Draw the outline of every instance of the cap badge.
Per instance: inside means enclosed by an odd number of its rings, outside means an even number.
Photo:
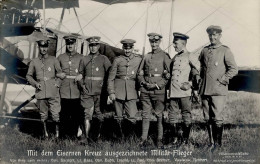
[[[136,72],[132,71],[132,75],[133,74]]]
[[[219,65],[218,64],[218,62],[215,62],[215,66]]]
[[[155,68],[155,72],[159,71],[157,70],[159,69]]]
[[[78,69],[75,69],[75,72],[78,73]]]
[[[48,71],[51,71],[51,68],[49,66]]]
[[[100,68],[96,67],[96,71],[99,71],[99,69]]]

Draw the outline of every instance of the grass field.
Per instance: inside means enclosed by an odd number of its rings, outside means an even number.
[[[152,144],[145,149],[138,148],[138,135],[129,138],[125,141],[114,141],[110,138],[104,138],[100,144],[93,143],[89,146],[85,146],[81,145],[75,140],[68,139],[64,140],[56,140],[53,138],[46,140],[42,140],[33,135],[33,131],[39,131],[39,126],[27,126],[30,127],[35,127],[36,129],[27,130],[31,133],[26,133],[22,130],[16,127],[6,127],[0,130],[0,163],[86,163],[91,162],[108,163],[114,162],[129,163],[187,163],[191,162],[196,163],[260,163],[260,108],[260,95],[258,94],[243,92],[230,92],[227,98],[227,105],[225,111],[225,119],[227,124],[233,124],[238,126],[226,126],[223,135],[223,146],[212,153],[207,150],[208,136],[203,126],[196,124],[192,129],[190,137],[191,144],[182,146],[177,149],[169,148],[162,149],[160,153],[165,153],[157,156],[154,150],[159,150]],[[193,119],[199,121],[203,120],[201,109],[196,105],[192,111]],[[37,152],[37,156],[32,156],[28,155],[28,150],[33,150]],[[69,152],[75,153],[80,152],[80,156],[72,155],[68,156]],[[119,150],[129,155],[125,156],[118,154]],[[134,152],[142,155],[133,155]],[[26,123],[28,124],[34,124],[34,122]],[[60,153],[67,153],[67,156]],[[42,151],[46,152],[43,156]],[[150,137],[153,138],[153,132]],[[173,153],[168,155],[167,152]]]

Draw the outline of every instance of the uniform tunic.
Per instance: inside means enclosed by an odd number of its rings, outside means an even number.
[[[183,120],[186,124],[190,124],[191,122],[191,88],[187,90],[186,91],[181,89],[182,84],[185,82],[191,83],[192,76],[198,75],[198,71],[195,67],[195,63],[190,58],[190,52],[185,52],[181,51],[183,52],[178,53],[173,59],[171,66],[171,73],[170,94],[169,118],[171,124],[172,123],[178,123],[178,117],[179,109],[181,109],[181,112]]]
[[[130,120],[135,120],[134,118],[137,112],[136,101],[137,97],[138,99],[137,92],[137,84],[136,86],[137,73],[142,59],[140,55],[135,54],[131,54],[129,57],[125,56],[120,56],[115,59],[112,65],[109,73],[108,82],[108,93],[111,94],[115,94],[116,98],[115,105],[117,115],[121,120],[122,118],[123,114],[123,110],[124,108],[127,115]]]
[[[238,73],[238,69],[232,53],[228,47],[220,43],[220,44],[214,46],[210,45],[205,47],[201,52],[199,59],[201,66],[201,70],[200,74],[202,81],[199,91],[202,99],[202,106],[205,120],[207,121],[211,120],[218,124],[223,124],[223,119],[222,112],[224,108],[225,101],[225,97],[228,92],[228,84],[230,79]]]
[[[56,79],[56,74],[61,72],[61,68],[59,63],[57,59],[54,57],[47,54],[44,57],[40,56],[37,58],[33,59],[30,63],[26,77],[28,81],[32,86],[36,87],[36,84],[39,83],[41,84],[41,89],[36,89],[36,93],[35,94],[37,100],[38,98],[38,103],[40,110],[41,120],[43,121],[47,119],[48,117],[48,111],[49,109],[51,113],[54,121],[59,121],[60,104],[59,95],[59,88],[58,90],[59,85],[58,81]],[[34,79],[34,75],[36,75],[36,79]],[[47,107],[50,106],[50,109]]]
[[[162,113],[164,109],[165,105],[164,106],[165,100],[165,92],[166,88],[165,87],[168,82],[164,75],[165,71],[169,72],[169,69],[171,61],[170,56],[159,48],[153,52],[148,53],[144,58],[141,64],[139,73],[138,74],[138,79],[139,83],[143,83],[144,82],[152,84],[156,84],[160,88],[155,88],[151,90],[147,90],[145,87],[141,87],[140,92],[141,90],[140,100],[142,104],[143,112],[142,114],[143,118],[150,119],[152,110],[153,108],[157,117],[162,117]]]
[[[100,95],[103,87],[104,79],[108,72],[107,72],[111,65],[109,59],[105,56],[98,53],[96,54],[89,54],[88,56],[82,57],[84,58],[80,61],[79,72],[81,75],[82,73],[83,78],[80,82],[80,85],[86,89],[88,93],[84,94],[82,91],[81,96],[81,103],[85,110],[85,119],[91,120],[92,118],[93,113],[95,112],[99,120],[101,121],[103,120],[103,116],[100,109]]]
[[[77,83],[75,83],[75,78],[79,73],[79,65],[80,61],[83,57],[84,56],[78,53],[74,52],[70,54],[68,53],[61,54],[58,58],[59,61],[62,69],[62,72],[66,74],[66,78],[61,81],[60,92],[60,94],[61,98],[70,99],[75,99],[80,98],[80,92]]]

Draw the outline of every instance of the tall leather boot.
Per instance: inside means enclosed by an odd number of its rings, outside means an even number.
[[[222,139],[223,129],[223,125],[217,125],[217,143],[220,148],[222,145]]]
[[[158,134],[157,139],[157,148],[163,148],[164,146],[162,141],[163,137],[163,131],[162,118],[157,118],[157,128],[158,132],[157,136]]]
[[[210,145],[209,143],[208,148],[209,149],[215,148],[214,147],[213,132],[212,126],[213,125],[208,122],[206,125],[207,130],[208,132]]]
[[[188,144],[189,142],[189,138],[191,126],[191,124],[183,124],[183,142],[184,144]]]
[[[82,129],[83,137],[82,136],[80,142],[85,145],[89,144],[88,143],[89,134],[91,123],[90,125],[90,120],[87,120],[87,119],[82,122],[84,123],[80,125],[81,129]]]
[[[45,139],[49,137],[47,130],[47,128],[46,121],[42,121],[43,129],[43,138]]]
[[[173,124],[171,124],[171,134],[172,140],[170,144],[170,147],[174,147],[177,146],[178,142],[178,135],[177,124],[175,123]]]
[[[122,120],[117,120],[118,127],[119,133],[119,138],[122,140],[124,140],[124,134],[122,128]]]
[[[102,142],[101,139],[101,131],[103,122],[101,121],[98,122],[97,130],[97,134],[96,141],[97,143],[101,143]]]
[[[148,144],[147,140],[150,123],[150,120],[148,119],[143,119],[142,122],[142,133],[141,140],[139,144],[140,147],[146,147]]]
[[[59,122],[55,122],[55,138],[59,138]]]

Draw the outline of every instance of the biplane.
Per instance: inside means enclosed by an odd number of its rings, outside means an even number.
[[[69,34],[73,33],[78,36],[77,45],[77,51],[85,56],[88,52],[88,45],[85,39],[88,35],[96,34],[101,36],[103,41],[100,49],[101,53],[107,56],[112,62],[114,57],[123,53],[119,45],[119,41],[124,38],[130,37],[136,39],[138,43],[136,51],[144,55],[148,50],[149,45],[146,41],[146,34],[151,31],[156,31],[162,34],[165,38],[162,44],[164,50],[169,52],[173,58],[174,53],[171,50],[172,31],[181,30],[191,35],[191,48],[195,57],[199,55],[201,49],[208,44],[206,35],[204,38],[199,35],[205,35],[206,26],[210,24],[221,24],[221,20],[217,20],[217,13],[224,15],[228,19],[223,22],[225,31],[235,25],[228,24],[227,21],[232,21],[241,28],[244,28],[236,20],[225,12],[225,8],[229,2],[221,4],[215,4],[209,0],[201,1],[192,1],[195,5],[191,7],[185,2],[181,2],[177,0],[93,0],[89,1],[77,0],[44,0],[40,1],[32,0],[4,0],[0,2],[1,8],[0,42],[1,86],[0,84],[1,96],[0,107],[1,113],[1,117],[10,118],[18,118],[16,113],[38,108],[35,104],[34,88],[29,86],[25,78],[30,60],[38,56],[38,50],[35,41],[43,35],[47,35],[51,39],[49,54],[56,57],[65,51],[63,36]],[[259,68],[240,68],[239,74],[230,81],[230,90],[239,91],[246,91],[260,93],[260,87],[259,82],[260,76],[260,72]],[[176,5],[195,10],[199,14],[187,13],[186,9],[182,11],[181,7],[175,8]],[[178,20],[174,23],[174,17],[183,17],[188,22]],[[248,29],[244,29],[252,35],[254,34]],[[258,64],[255,60],[254,66]],[[193,19],[188,19],[191,15]]]

